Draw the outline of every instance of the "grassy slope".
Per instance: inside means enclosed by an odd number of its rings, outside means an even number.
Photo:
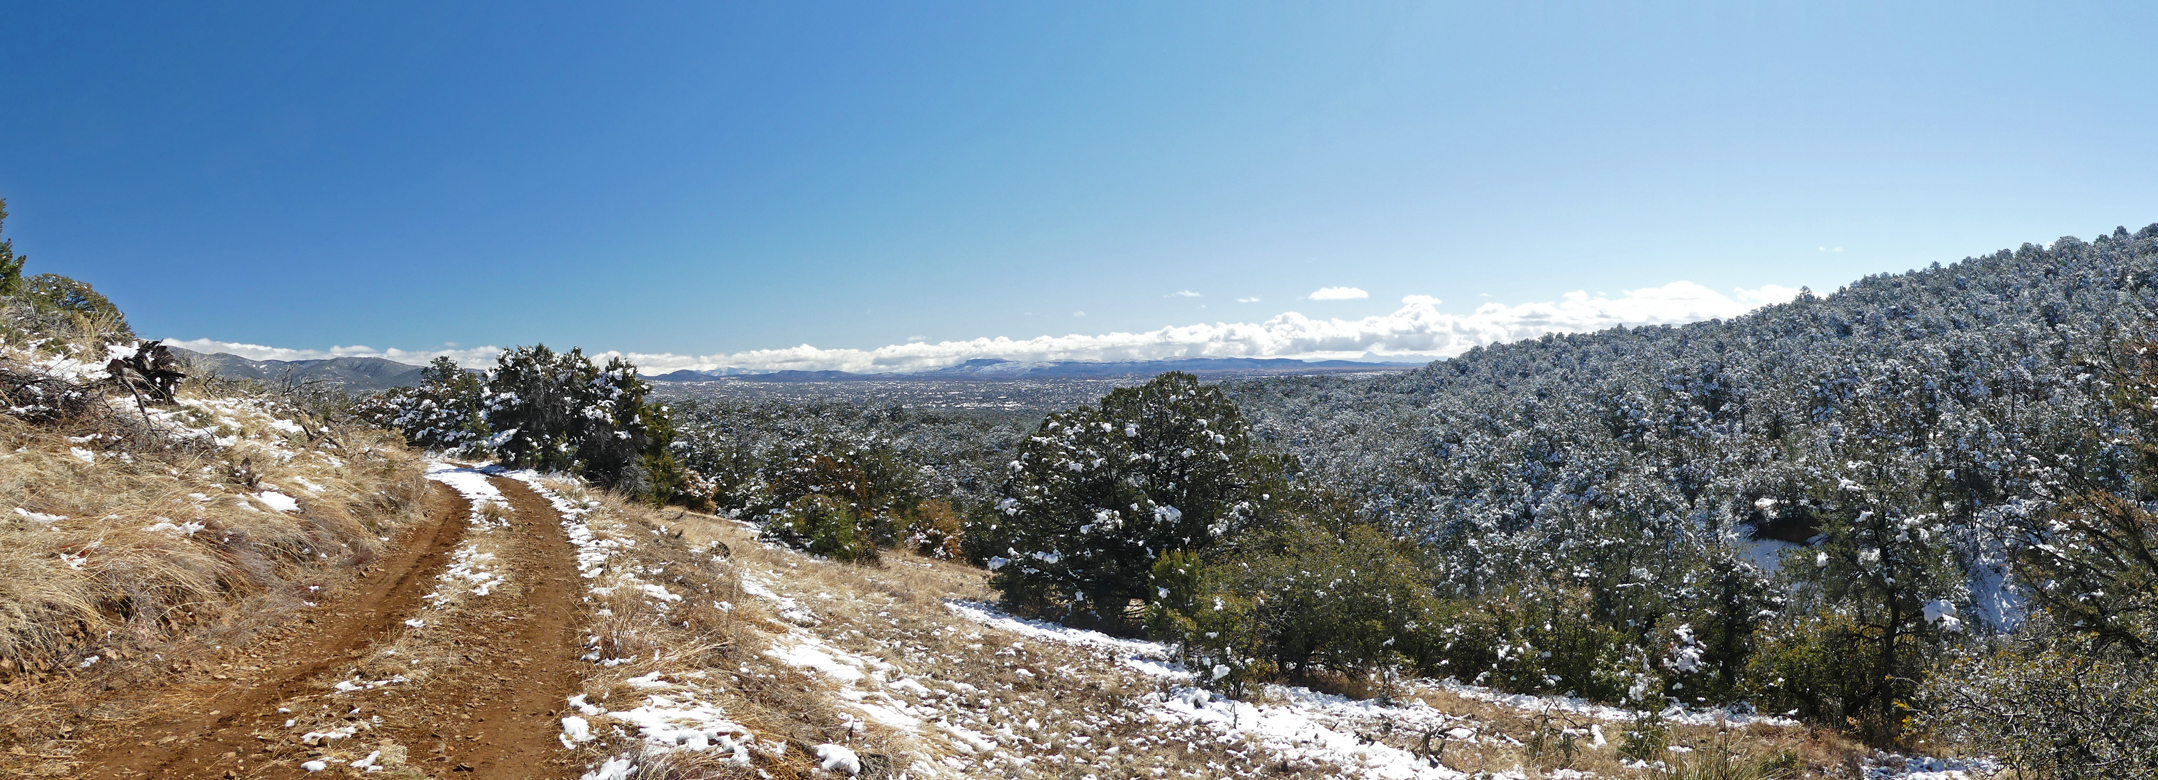
[[[95,399],[87,409],[55,421],[0,414],[0,742],[19,749],[0,752],[0,771],[63,750],[64,740],[94,721],[122,716],[126,707],[112,692],[154,686],[212,653],[289,619],[306,601],[335,591],[378,554],[384,539],[419,517],[420,459],[392,435],[357,429],[326,429],[270,398],[195,385],[184,389],[177,407],[140,409],[126,396]],[[48,355],[0,349],[0,367],[23,375],[49,368],[87,383],[98,372]]]

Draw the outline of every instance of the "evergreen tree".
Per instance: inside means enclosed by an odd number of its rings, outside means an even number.
[[[580,446],[596,420],[587,412],[587,389],[598,380],[598,370],[576,349],[559,354],[543,345],[513,348],[499,355],[483,395],[483,413],[494,438],[491,444],[498,458],[508,467],[568,472],[576,471]]]
[[[1235,403],[1189,374],[1171,372],[1138,387],[1116,389],[1095,405],[1050,416],[1020,448],[992,521],[980,530],[988,536],[995,585],[1013,605],[1068,618],[1083,616],[1103,624],[1130,627],[1156,592],[1147,582],[1155,562],[1170,551],[1188,550],[1209,558],[1227,538],[1267,516],[1276,499],[1286,494],[1285,462],[1259,452]]]
[[[685,481],[670,451],[672,428],[666,408],[646,399],[651,388],[628,362],[615,357],[604,368],[596,367],[577,349],[560,354],[538,344],[501,353],[482,393],[482,414],[492,435],[490,444],[501,461],[512,467],[577,473],[597,484],[656,500],[670,499]]]
[[[575,459],[585,477],[601,485],[615,486],[636,495],[649,495],[652,489],[646,456],[650,453],[664,453],[666,443],[656,436],[649,423],[665,418],[664,410],[655,404],[648,406],[649,384],[641,379],[633,365],[617,356],[591,375],[582,386],[571,389],[582,415],[573,435],[576,442]]]
[[[410,387],[394,388],[359,402],[355,412],[373,424],[401,432],[411,445],[427,449],[454,452],[471,452],[483,446],[488,434],[486,422],[481,413],[482,377],[458,366],[447,357],[436,357],[421,373],[420,384]]]
[[[0,239],[0,297],[13,295],[20,289],[22,282],[21,272],[26,259],[15,254],[12,244],[12,239]],[[4,223],[7,215],[5,198],[0,198],[0,230],[4,230]]]

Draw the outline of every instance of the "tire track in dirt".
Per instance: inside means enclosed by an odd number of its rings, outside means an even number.
[[[428,626],[454,659],[425,681],[345,694],[332,688],[375,649],[395,640],[402,622],[417,613],[465,534],[471,504],[443,485],[434,485],[427,523],[399,555],[369,574],[361,592],[314,614],[337,621],[323,630],[248,648],[247,657],[297,659],[239,681],[195,685],[162,697],[159,715],[114,727],[119,733],[84,753],[93,763],[80,777],[116,780],[147,778],[292,778],[310,776],[300,765],[323,750],[299,741],[299,729],[278,727],[289,716],[276,710],[331,710],[372,724],[366,739],[404,746],[403,777],[571,780],[583,771],[557,738],[567,699],[582,686],[581,589],[573,548],[559,516],[545,499],[517,480],[489,477],[509,505],[508,528],[491,532],[501,543],[496,554],[509,583],[490,595],[470,598],[450,618]]]
[[[324,670],[357,656],[417,607],[424,588],[446,567],[450,551],[463,535],[470,504],[443,485],[434,484],[428,497],[427,521],[361,579],[357,592],[309,618],[310,622],[330,616],[339,620],[317,631],[293,633],[251,649],[255,659],[290,659],[230,681],[201,681],[166,693],[149,716],[117,726],[120,734],[83,752],[92,763],[78,776],[86,778],[198,777],[216,757],[245,750],[253,743],[240,719],[304,691]]]
[[[577,778],[584,770],[559,743],[560,721],[569,696],[580,690],[583,677],[578,611],[583,583],[577,569],[574,549],[558,515],[547,501],[523,483],[501,477],[489,477],[509,502],[512,544],[503,553],[515,587],[500,601],[479,600],[482,607],[450,628],[464,638],[464,662],[423,686],[400,689],[386,688],[378,706],[386,721],[378,731],[423,754],[409,757],[406,764],[439,777],[456,776],[482,779]]]

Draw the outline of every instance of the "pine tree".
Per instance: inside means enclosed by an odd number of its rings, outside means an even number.
[[[674,431],[666,408],[647,399],[652,388],[638,376],[635,366],[618,357],[597,368],[578,348],[559,354],[542,345],[515,348],[501,354],[481,393],[482,416],[491,432],[491,444],[499,460],[512,467],[576,473],[599,485],[655,500],[673,499],[686,481],[670,451]]]

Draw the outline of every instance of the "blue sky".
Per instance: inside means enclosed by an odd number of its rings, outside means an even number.
[[[2142,38],[2158,15],[2142,5],[2044,5],[2009,11],[1956,4],[1684,4],[1184,3],[340,4],[6,4],[0,10],[9,71],[0,89],[0,195],[10,202],[6,231],[36,270],[87,279],[122,305],[144,335],[315,350],[354,345],[412,350],[540,342],[651,355],[720,356],[801,346],[859,351],[917,343],[1260,325],[1285,313],[1369,330],[1406,318],[1479,333],[1508,332],[1472,314],[1483,304],[1562,306],[1569,291],[1628,306],[1627,291],[1685,282],[1731,298],[1677,312],[1715,315],[1762,287],[1832,289],[1859,276],[2158,220],[2158,50]],[[1335,342],[1278,340],[1276,354],[1344,354],[1375,344],[1336,334]],[[1357,287],[1367,298],[1309,300],[1325,287]]]

